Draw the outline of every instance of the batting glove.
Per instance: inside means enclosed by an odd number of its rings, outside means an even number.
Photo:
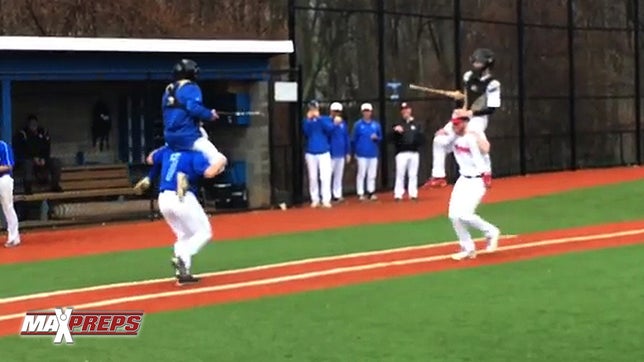
[[[490,188],[492,183],[492,177],[491,173],[484,173],[482,177],[483,179],[484,184],[486,188]]]

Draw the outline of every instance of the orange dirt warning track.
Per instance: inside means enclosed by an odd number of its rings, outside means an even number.
[[[0,299],[0,336],[14,334],[19,331],[25,312],[29,310],[48,309],[58,306],[64,306],[82,309],[139,310],[149,313],[243,300],[261,297],[334,287],[414,274],[516,261],[568,252],[636,244],[644,241],[644,220],[641,221],[544,232],[507,238],[501,241],[499,250],[492,254],[482,254],[476,259],[457,262],[450,259],[449,255],[457,246],[453,243],[440,244],[305,260],[300,261],[206,274],[198,285],[177,288],[171,279],[150,280],[28,295]]]
[[[379,203],[362,204],[354,200],[330,210],[301,208],[284,211],[265,211],[217,216],[213,226],[216,240],[220,241],[285,233],[319,230],[336,227],[419,220],[440,215],[446,211],[450,188],[438,190],[421,190],[420,201],[416,203],[394,203],[390,195],[385,195]],[[161,221],[154,221],[51,231],[35,231],[23,235],[23,245],[8,252],[0,252],[0,264],[24,262],[148,248],[169,246],[173,237],[168,227]],[[497,180],[486,196],[485,203],[511,200],[544,195],[575,189],[635,180],[644,178],[644,168],[633,167],[575,171],[506,178]]]

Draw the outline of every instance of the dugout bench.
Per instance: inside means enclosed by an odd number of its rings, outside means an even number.
[[[89,217],[102,214],[101,210],[97,208],[99,203],[79,203],[89,199],[102,198],[104,203],[110,199],[116,198],[120,201],[124,201],[125,197],[135,195],[129,175],[129,168],[127,164],[113,164],[105,165],[62,167],[60,185],[63,192],[38,192],[38,188],[34,188],[34,193],[29,195],[20,194],[14,196],[14,201],[19,205],[36,202],[40,202],[40,221],[49,221],[52,206],[58,207],[59,218],[65,218],[65,214],[78,214]],[[80,210],[84,206],[86,210]]]

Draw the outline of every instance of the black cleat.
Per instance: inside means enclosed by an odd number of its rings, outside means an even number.
[[[200,278],[195,277],[190,274],[186,274],[188,275],[180,275],[177,279],[177,285],[181,286],[196,283],[200,281]]]

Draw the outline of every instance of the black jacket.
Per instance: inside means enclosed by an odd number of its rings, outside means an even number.
[[[404,120],[398,121],[394,126],[399,125],[403,127],[403,132],[399,133],[392,130],[390,136],[394,144],[396,152],[397,153],[409,151],[418,152],[421,146],[425,143],[425,139],[423,131],[419,125],[413,119],[408,122]]]
[[[51,149],[49,133],[43,127],[38,127],[36,133],[32,132],[26,127],[15,134],[13,142],[15,148],[16,158],[17,161],[22,161],[35,158],[49,159]]]

